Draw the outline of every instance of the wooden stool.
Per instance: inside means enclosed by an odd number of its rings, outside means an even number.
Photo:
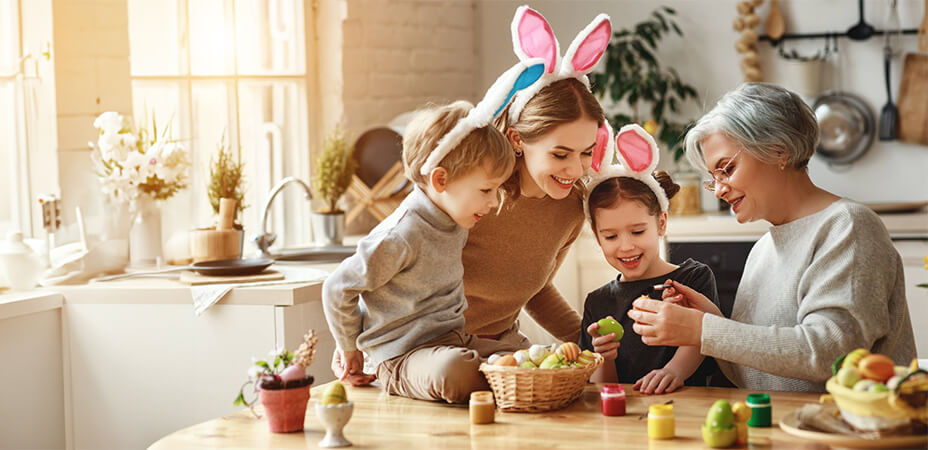
[[[346,224],[350,224],[366,210],[378,221],[382,221],[395,210],[412,189],[412,183],[405,178],[402,161],[402,136],[388,128],[374,128],[363,133],[356,142],[354,148],[354,156],[359,164],[348,190],[357,201],[346,215]]]

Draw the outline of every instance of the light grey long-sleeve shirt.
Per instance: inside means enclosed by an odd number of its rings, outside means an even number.
[[[913,331],[907,306],[902,262],[880,218],[867,207],[842,198],[819,212],[770,229],[751,249],[737,293],[731,319],[705,314],[703,320],[701,353],[716,358],[723,372],[737,386],[750,389],[792,391],[824,391],[824,383],[831,375],[830,366],[837,357],[856,348],[864,348],[889,356],[898,365],[908,364],[916,355]]]
[[[467,306],[463,288],[462,251],[467,239],[467,230],[458,225],[417,187],[407,197],[398,208],[358,243],[357,252],[342,262],[323,284],[323,304],[326,318],[337,345],[342,351],[362,350],[377,364],[405,353],[413,348],[450,331],[464,328],[463,312]]]

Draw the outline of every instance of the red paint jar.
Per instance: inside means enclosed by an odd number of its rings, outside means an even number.
[[[624,416],[626,413],[626,395],[623,386],[619,384],[604,384],[601,389],[601,404],[602,414],[606,416]]]

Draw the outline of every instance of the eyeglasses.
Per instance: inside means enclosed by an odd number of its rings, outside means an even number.
[[[723,167],[712,170],[710,173],[713,179],[704,181],[703,186],[705,189],[711,192],[715,192],[720,183],[728,183],[731,176],[729,169],[734,159],[738,157],[743,149],[740,149],[734,156],[733,155]]]

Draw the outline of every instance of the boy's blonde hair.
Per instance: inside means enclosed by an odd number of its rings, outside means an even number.
[[[407,125],[403,142],[403,160],[406,177],[424,188],[428,183],[427,176],[420,174],[420,169],[425,163],[429,155],[437,146],[440,141],[474,106],[466,101],[457,101],[447,105],[428,108],[418,111],[413,120]],[[488,164],[492,176],[499,176],[511,173],[515,163],[515,154],[507,139],[499,130],[490,125],[475,130],[466,136],[459,145],[450,151],[437,165],[448,171],[448,182],[483,164]]]

